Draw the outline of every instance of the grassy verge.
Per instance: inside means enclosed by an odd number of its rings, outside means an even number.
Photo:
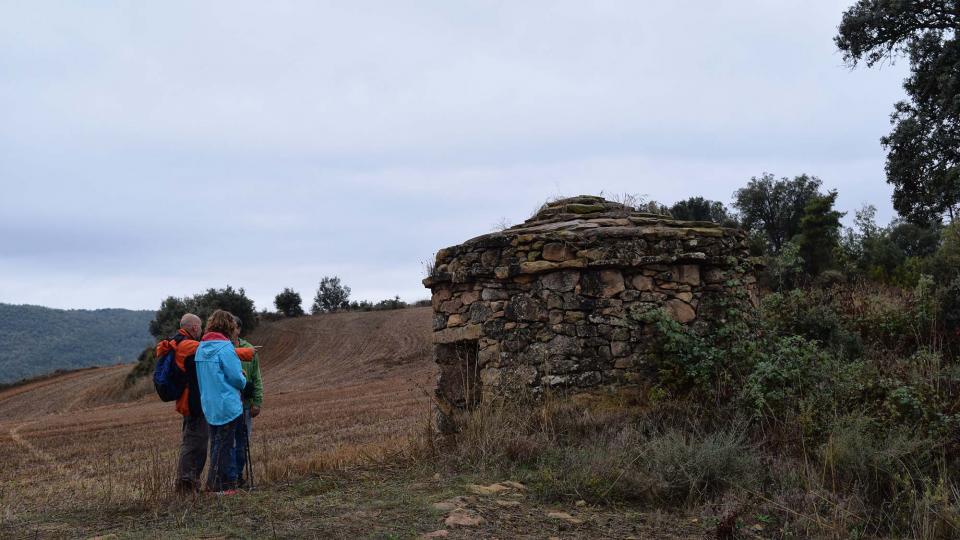
[[[230,497],[205,496],[192,499],[170,499],[150,507],[104,510],[98,513],[76,512],[35,513],[23,516],[17,522],[0,524],[0,536],[7,538],[72,538],[97,536],[116,539],[139,538],[415,538],[438,531],[446,531],[450,538],[519,537],[631,537],[684,538],[705,533],[705,520],[621,508],[548,504],[521,487],[490,494],[477,493],[477,484],[492,481],[477,475],[446,476],[430,467],[412,466],[400,470],[370,469],[333,472],[269,486],[265,489]],[[445,523],[451,515],[467,516],[477,520],[474,524],[452,525]]]

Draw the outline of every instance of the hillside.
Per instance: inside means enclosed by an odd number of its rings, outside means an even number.
[[[406,434],[425,414],[430,403],[425,388],[432,384],[434,373],[429,351],[430,308],[382,312],[333,314],[263,324],[248,339],[260,346],[265,392],[264,408],[252,440],[256,452],[271,459],[262,463],[267,477],[310,471],[311,464],[343,446],[384,445]],[[86,501],[110,500],[130,494],[140,467],[161,459],[164,477],[171,475],[179,438],[179,418],[171,404],[160,402],[146,380],[133,389],[123,390],[123,379],[130,365],[83,369],[0,391],[0,485],[17,484],[17,502],[4,499],[10,491],[0,490],[0,503],[15,511],[33,503],[76,506],[78,492]]]
[[[148,331],[148,325],[153,316],[153,311],[136,311],[121,309],[63,310],[27,305],[0,304],[0,378],[0,385],[60,370],[71,370],[93,366],[101,366],[134,361],[145,345],[151,343],[153,338]]]

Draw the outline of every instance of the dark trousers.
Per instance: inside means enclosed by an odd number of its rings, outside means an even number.
[[[210,463],[208,471],[207,486],[210,491],[221,491],[236,488],[237,483],[235,457],[235,450],[236,434],[238,427],[243,421],[242,413],[235,419],[221,426],[210,425]]]
[[[238,426],[236,431],[235,446],[235,476],[240,486],[244,486],[249,480],[245,475],[245,469],[247,461],[247,455],[248,445],[252,432],[252,418],[250,414],[250,409],[245,408],[242,417],[242,421]]]
[[[207,450],[209,438],[209,429],[204,416],[187,416],[183,418],[181,443],[179,453],[177,473],[177,488],[183,490],[194,490],[199,489],[201,476],[207,457]]]

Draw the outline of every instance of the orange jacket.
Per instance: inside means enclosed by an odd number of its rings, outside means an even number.
[[[157,344],[155,353],[158,359],[171,350],[175,350],[175,363],[178,368],[192,377],[193,381],[188,381],[183,393],[176,402],[176,411],[185,416],[191,416],[190,397],[190,386],[197,387],[195,371],[187,369],[188,360],[192,360],[199,345],[199,341],[195,340],[183,329],[179,329],[178,334],[184,337],[177,343],[176,339],[162,340]],[[251,347],[239,347],[235,349],[241,361],[250,362],[253,358],[256,350]],[[200,410],[193,411],[193,415],[200,415]]]

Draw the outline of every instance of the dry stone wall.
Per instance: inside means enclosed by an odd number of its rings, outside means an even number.
[[[484,235],[437,253],[434,269],[423,284],[432,290],[434,355],[440,369],[436,395],[442,418],[451,418],[457,410],[469,409],[481,401],[520,395],[540,396],[546,388],[593,391],[642,384],[652,376],[648,370],[652,325],[644,324],[642,314],[660,307],[680,323],[709,322],[700,308],[713,294],[733,298],[755,298],[755,282],[743,232],[709,223],[672,221],[661,216],[639,213],[623,205],[595,197],[584,196],[552,202],[524,224],[503,231]]]

